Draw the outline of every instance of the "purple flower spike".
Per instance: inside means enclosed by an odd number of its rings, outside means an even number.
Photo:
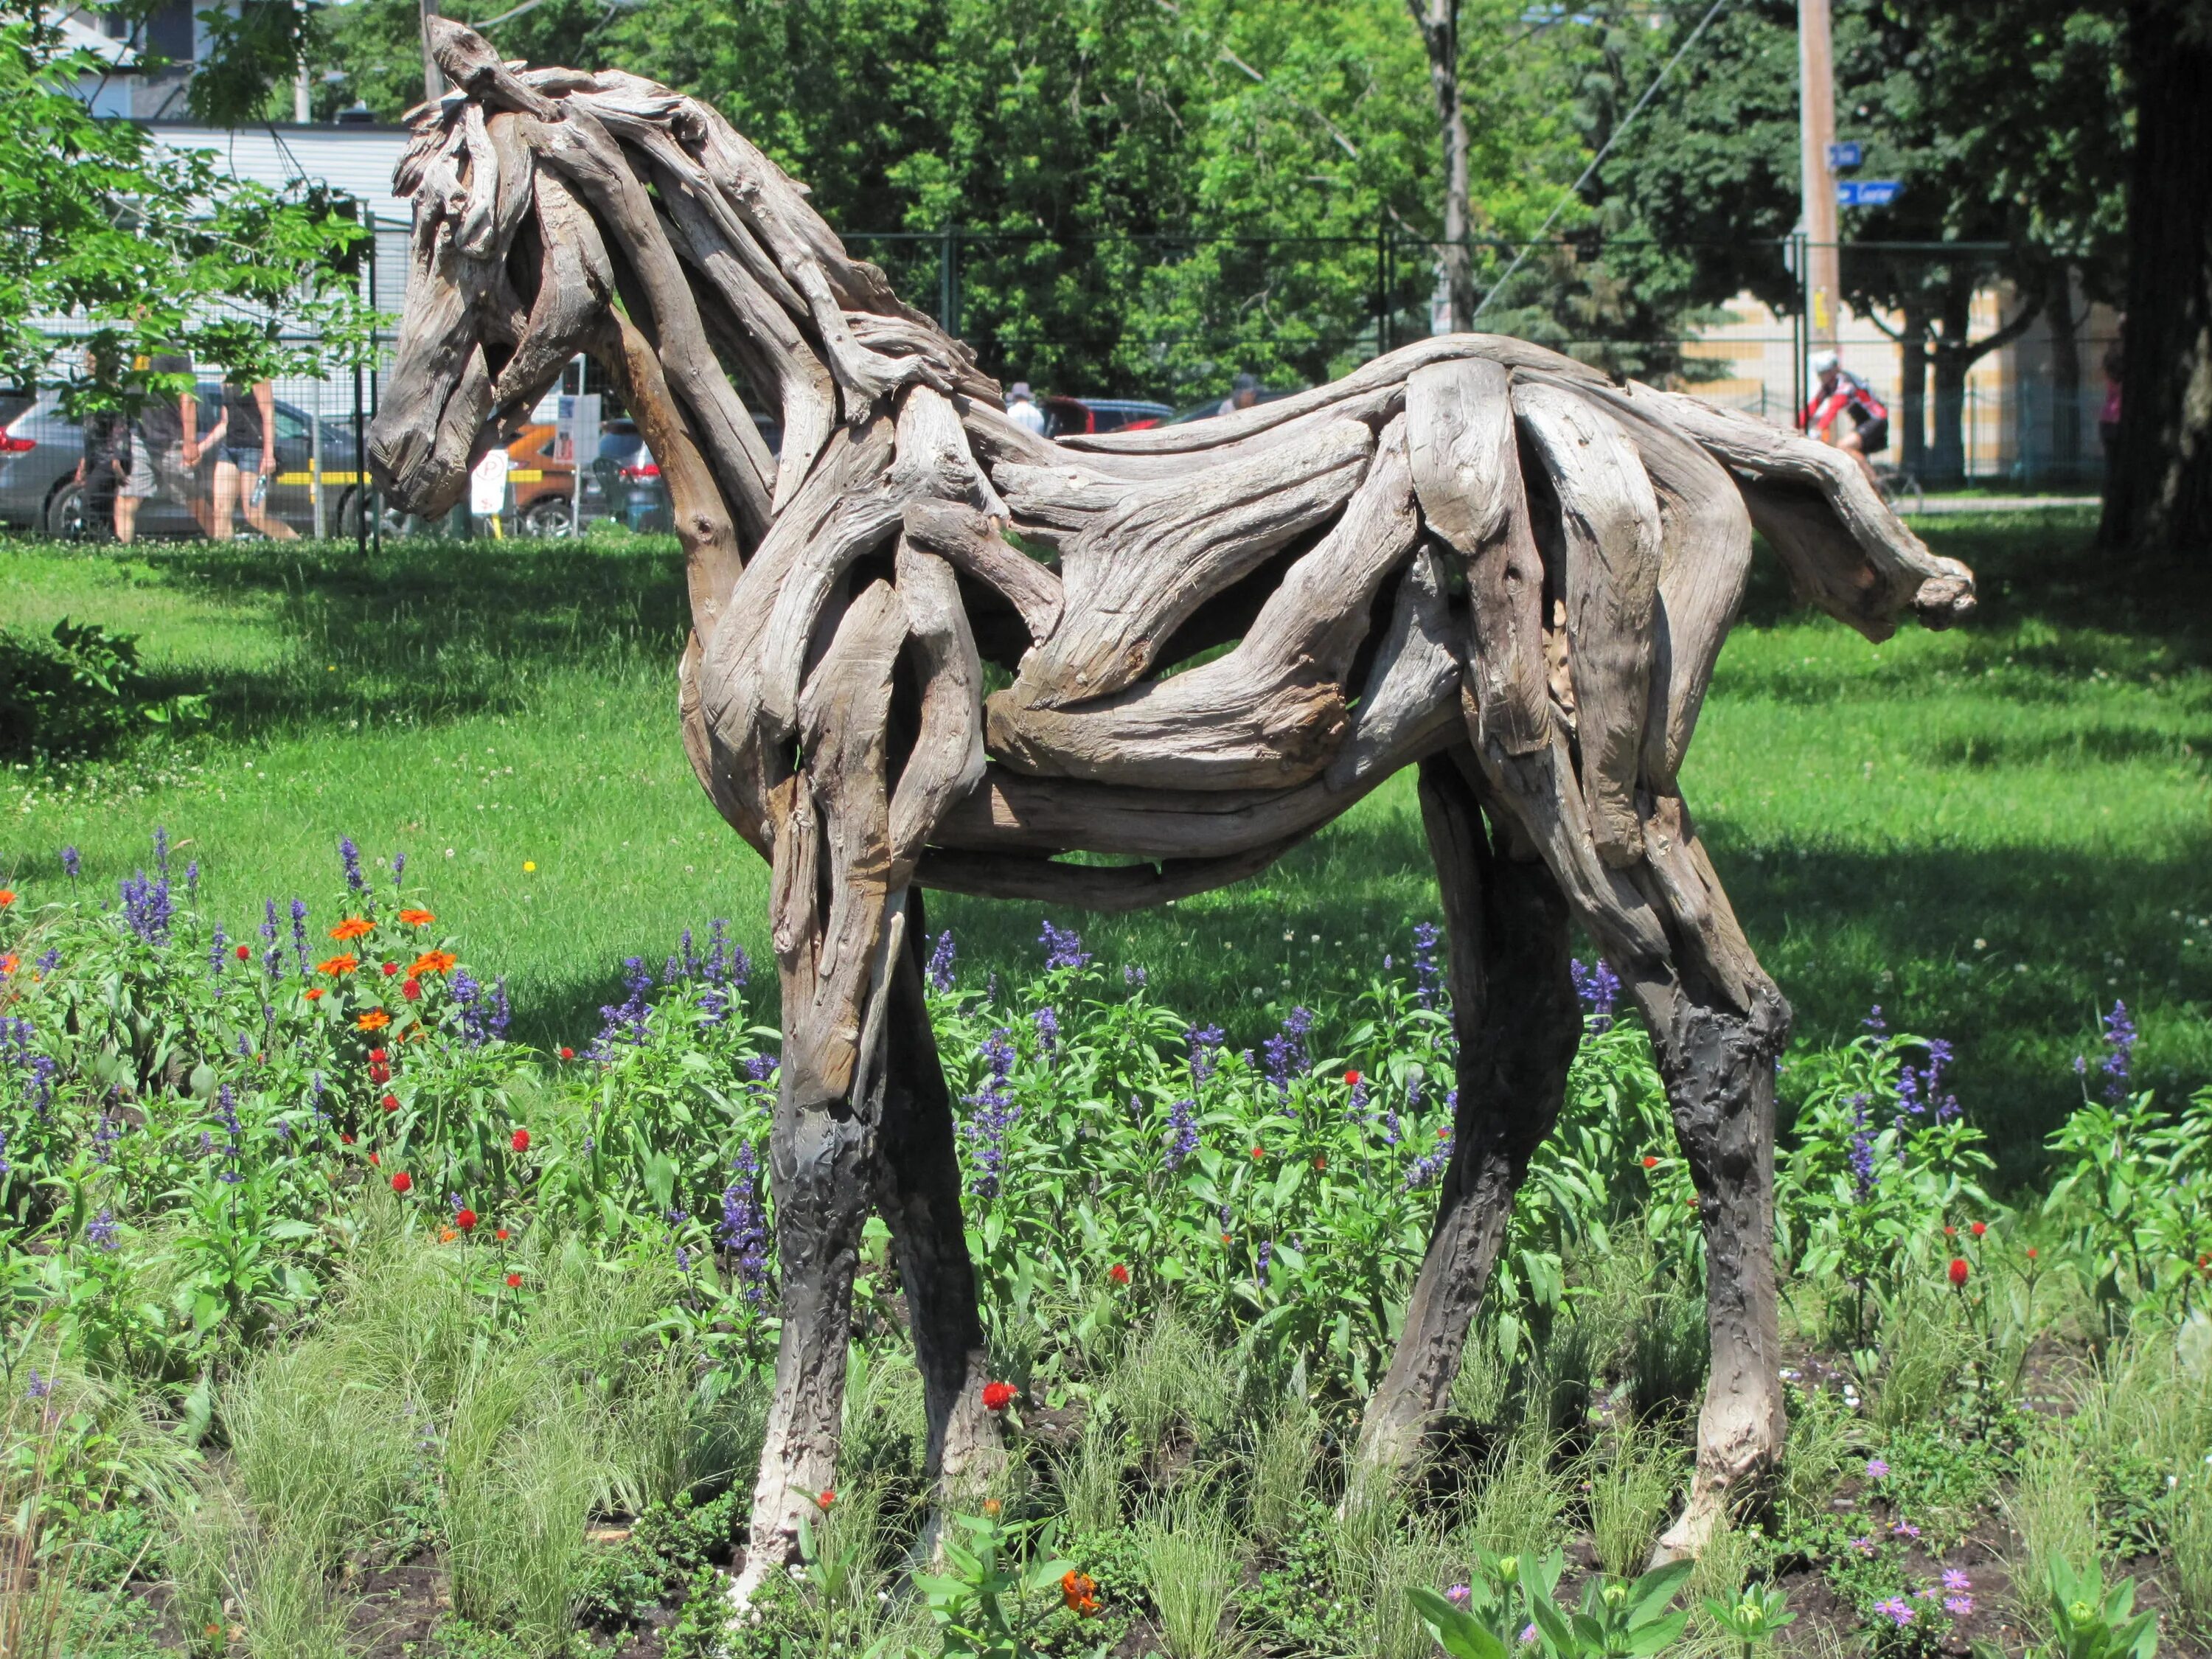
[[[926,972],[930,987],[940,994],[949,993],[953,988],[957,948],[952,932],[948,929],[939,934],[927,963]]]

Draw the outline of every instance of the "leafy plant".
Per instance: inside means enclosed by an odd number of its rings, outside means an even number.
[[[0,758],[78,756],[96,752],[134,732],[161,729],[173,732],[204,718],[207,701],[202,695],[158,696],[140,665],[135,639],[130,635],[111,634],[100,623],[80,623],[64,617],[46,637],[12,628],[0,629]]]
[[[914,1576],[940,1635],[942,1659],[1031,1659],[1043,1651],[1038,1643],[1038,1632],[1062,1609],[1080,1620],[1097,1611],[1096,1585],[1074,1565],[1054,1554],[1054,1523],[1005,1522],[994,1516],[958,1516],[942,1541],[947,1571]]]
[[[1767,1584],[1746,1587],[1740,1595],[1731,1599],[1707,1598],[1704,1606],[1717,1626],[1740,1646],[1741,1659],[1751,1659],[1759,1647],[1775,1639],[1780,1630],[1796,1620],[1796,1614],[1787,1609],[1787,1597],[1778,1587]]]
[[[1515,1587],[1548,1659],[1649,1659],[1680,1640],[1689,1613],[1671,1605],[1693,1570],[1691,1562],[1679,1562],[1652,1570],[1631,1581],[1600,1576],[1589,1582],[1579,1608],[1565,1610],[1553,1596],[1561,1565],[1555,1553],[1534,1571],[1522,1573],[1516,1558],[1485,1558],[1474,1577],[1486,1581],[1479,1593],[1471,1582],[1455,1589],[1458,1602],[1425,1587],[1409,1592],[1431,1633],[1454,1659],[1500,1659],[1518,1648],[1517,1633],[1509,1641],[1504,1631]]]

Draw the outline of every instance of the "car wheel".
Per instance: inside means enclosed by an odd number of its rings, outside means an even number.
[[[58,540],[81,540],[86,536],[84,492],[81,485],[64,480],[49,496],[45,514],[45,532],[50,537]]]
[[[574,528],[570,501],[558,497],[549,497],[535,501],[526,509],[521,518],[521,530],[525,535],[536,538],[556,538],[570,537]]]

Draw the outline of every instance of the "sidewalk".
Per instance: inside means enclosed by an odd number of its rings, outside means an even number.
[[[1917,507],[1899,505],[1898,510],[1907,516],[2100,507],[2101,498],[2087,495],[1993,495],[1961,497],[1930,496]]]

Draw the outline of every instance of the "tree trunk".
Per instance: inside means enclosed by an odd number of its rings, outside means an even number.
[[[2128,288],[2120,432],[2107,492],[2101,535],[2106,544],[2172,550],[2212,548],[2212,6],[2204,0],[2136,0],[2129,11],[2129,49],[2136,96],[2136,127],[2128,220]]]
[[[1904,325],[1899,343],[1899,460],[1901,470],[1923,477],[1927,469],[1926,404],[1929,319],[1925,308],[1908,305],[1904,313]]]
[[[1934,428],[1924,477],[1930,482],[1955,485],[1966,475],[1965,398],[1967,371],[1972,360],[1967,347],[1971,322],[1972,289],[1955,284],[1944,296],[1941,307],[1940,331],[1933,349]]]
[[[2087,464],[2081,449],[2081,365],[2076,331],[2079,321],[2073,303],[2071,267],[2062,262],[2053,268],[2047,276],[2044,307],[2051,341],[2051,407],[2050,472],[2054,477],[2072,480],[2085,475]]]
[[[1459,331],[1470,328],[1475,307],[1471,255],[1468,243],[1471,216],[1468,141],[1457,66],[1459,0],[1407,0],[1425,47],[1441,132],[1445,190],[1441,262],[1448,301],[1448,331]]]

